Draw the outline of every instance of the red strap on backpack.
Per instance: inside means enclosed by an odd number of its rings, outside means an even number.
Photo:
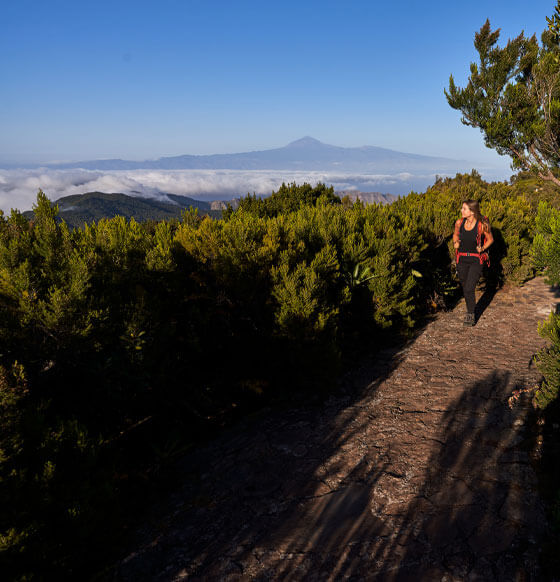
[[[483,247],[483,238],[486,239],[483,230],[483,226],[480,220],[477,227],[477,246]],[[487,267],[491,266],[490,265],[490,260],[488,252],[484,251],[485,252],[480,253],[480,265],[486,263]],[[486,222],[488,222],[488,217],[483,217]]]

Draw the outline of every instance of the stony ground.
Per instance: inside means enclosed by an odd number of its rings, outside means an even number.
[[[530,438],[531,410],[526,396],[511,408],[507,404],[512,391],[533,386],[540,376],[531,359],[545,343],[537,334],[537,325],[560,300],[539,278],[520,288],[508,288],[478,302],[483,312],[475,328],[462,326],[463,303],[451,312],[440,314],[414,341],[396,353],[388,349],[347,378],[342,391],[320,406],[273,414],[231,432],[200,451],[185,458],[177,472],[177,492],[153,511],[149,522],[139,534],[136,549],[116,566],[112,580],[253,580],[506,581],[539,581],[538,543],[546,534],[547,525],[531,460],[535,438]]]

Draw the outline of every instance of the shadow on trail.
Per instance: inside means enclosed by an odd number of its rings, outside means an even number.
[[[477,320],[478,320],[490,305],[492,301],[498,290],[497,286],[487,282],[485,286],[484,291],[482,295],[479,299],[477,303],[475,308],[475,312]]]
[[[265,539],[260,539],[256,548],[274,548],[279,555],[270,565],[270,577],[276,579],[297,580],[341,579],[402,581],[441,580],[446,575],[462,580],[538,580],[538,542],[543,535],[545,519],[536,488],[537,484],[524,444],[513,425],[523,422],[527,409],[510,410],[505,403],[513,388],[508,375],[495,372],[476,384],[467,387],[458,400],[445,412],[438,445],[435,441],[425,474],[414,473],[414,451],[409,451],[411,463],[386,462],[366,469],[367,457],[347,475],[339,489],[315,501],[302,503],[278,518],[277,525]],[[391,445],[391,459],[407,457],[407,449],[397,438]],[[403,506],[399,501],[401,491],[412,490],[412,501]],[[241,564],[247,557],[240,554],[237,558]]]
[[[244,420],[210,444],[188,454],[176,469],[175,479],[178,485],[171,500],[167,491],[161,504],[151,510],[147,526],[130,545],[137,550],[100,578],[115,580],[170,580],[181,576],[192,579],[212,579],[216,576],[243,579],[245,567],[237,562],[253,552],[259,540],[273,534],[279,539],[291,539],[291,523],[283,518],[294,513],[303,501],[324,495],[325,506],[316,529],[321,532],[335,507],[352,505],[350,514],[357,520],[367,505],[368,496],[348,500],[343,492],[337,496],[328,495],[340,480],[339,473],[346,477],[348,461],[346,449],[363,428],[376,422],[373,417],[357,422],[356,417],[363,407],[359,399],[371,396],[402,360],[399,346],[376,351],[376,355],[343,380],[340,391],[321,404],[286,410],[266,411],[262,417]],[[345,528],[340,528],[341,536],[346,536]]]
[[[139,580],[350,580],[416,581],[441,580],[447,574],[461,580],[538,580],[538,543],[543,535],[545,521],[525,443],[514,428],[525,420],[529,408],[508,409],[507,398],[515,387],[506,373],[494,372],[464,390],[443,415],[441,425],[430,429],[425,421],[438,405],[425,402],[425,409],[376,418],[385,404],[375,391],[390,370],[386,369],[364,400],[353,402],[347,397],[332,398],[320,409],[297,411],[264,419],[247,430],[237,432],[185,460],[185,470],[176,476],[185,484],[176,496],[172,510],[146,534],[143,548],[122,562],[114,579]]]
[[[512,384],[507,373],[493,372],[483,380],[468,386],[457,400],[444,414],[441,435],[442,445],[432,453],[415,499],[409,506],[396,532],[377,545],[374,559],[383,564],[377,578],[384,580],[441,580],[446,574],[450,579],[491,581],[540,580],[538,563],[539,543],[543,539],[546,527],[543,508],[539,498],[537,478],[530,464],[531,435],[516,428],[526,422],[530,424],[530,404],[509,410],[506,400],[513,390],[521,387]]]

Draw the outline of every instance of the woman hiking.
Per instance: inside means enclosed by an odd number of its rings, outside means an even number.
[[[493,242],[493,238],[488,219],[481,215],[478,200],[466,200],[462,202],[461,213],[461,218],[456,221],[453,237],[454,248],[456,249],[456,264],[458,276],[461,284],[466,303],[467,312],[464,321],[464,325],[472,326],[476,324],[475,311],[476,302],[475,297],[475,289],[482,272],[483,262],[489,262],[486,251]]]

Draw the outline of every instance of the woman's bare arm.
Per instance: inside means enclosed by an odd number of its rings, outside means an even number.
[[[455,224],[454,232],[453,237],[454,248],[458,250],[460,243],[460,238],[459,234],[460,234],[461,219],[458,219]]]

